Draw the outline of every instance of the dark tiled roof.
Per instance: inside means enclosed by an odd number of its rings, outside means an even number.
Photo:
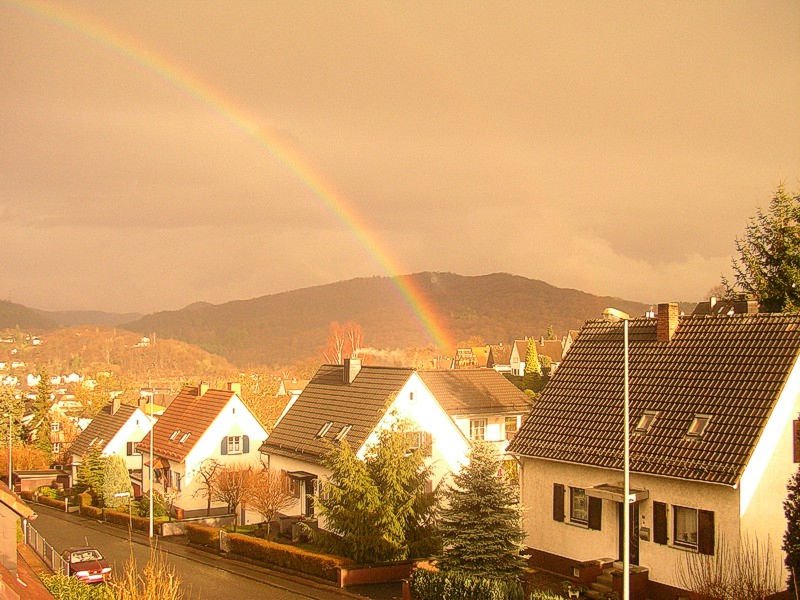
[[[481,414],[527,413],[530,408],[526,395],[501,374],[492,369],[462,369],[464,370],[434,371],[424,371],[419,373],[424,382],[442,407],[451,416]]]
[[[487,366],[491,368],[497,365],[506,365],[510,364],[511,346],[500,344],[490,346],[489,354],[487,360]]]
[[[261,448],[261,452],[282,454],[296,457],[302,455],[313,461],[318,461],[328,448],[326,441],[330,442],[345,425],[353,425],[346,438],[353,449],[359,448],[381,419],[394,395],[399,391],[413,373],[413,369],[385,367],[363,366],[351,384],[344,383],[342,365],[322,365],[291,408],[275,428]],[[326,422],[333,422],[323,440],[315,437]]]
[[[152,428],[154,454],[174,460],[182,461],[216,418],[235,393],[228,390],[209,389],[201,396],[197,387],[184,386]],[[144,452],[149,451],[150,433],[136,446]],[[190,433],[189,437],[182,443],[180,441],[184,433]],[[181,431],[173,439],[169,439],[175,431]]]
[[[548,356],[553,362],[560,363],[562,359],[563,346],[561,340],[544,340],[536,343],[537,353],[541,356]]]
[[[72,455],[78,457],[84,455],[94,440],[99,444],[101,449],[114,437],[135,411],[136,407],[128,405],[120,405],[115,414],[111,415],[111,405],[103,408],[92,420],[85,430],[81,432],[71,445],[69,451]]]
[[[682,316],[671,343],[655,341],[655,319],[630,320],[629,345],[630,426],[632,433],[644,411],[659,412],[649,434],[631,433],[631,471],[734,485],[738,481],[800,350],[800,315]],[[508,451],[528,456],[619,469],[623,466],[622,400],[623,396],[623,324],[592,320],[584,326],[576,342],[534,406],[529,417],[512,442]],[[704,435],[697,439],[685,435],[695,414],[706,414],[712,417]]]

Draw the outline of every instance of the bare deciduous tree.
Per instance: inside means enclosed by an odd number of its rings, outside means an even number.
[[[252,480],[248,496],[246,500],[263,518],[266,524],[273,520],[277,512],[290,507],[294,504],[295,499],[288,476],[277,470],[264,469],[253,474]]]
[[[207,498],[207,516],[210,516],[215,474],[221,465],[214,459],[206,459],[199,466],[195,473],[199,480],[200,487],[194,493],[195,498],[198,496]]]
[[[768,538],[766,543],[760,542],[757,537],[743,536],[739,538],[738,545],[730,545],[721,533],[717,538],[714,555],[707,555],[696,553],[681,553],[676,569],[676,575],[680,585],[695,594],[702,600],[724,600],[734,598],[738,600],[763,600],[782,589],[781,580],[782,571],[780,559],[774,555]]]
[[[237,509],[248,498],[253,478],[253,468],[237,464],[230,465],[220,465],[216,471],[212,480],[211,496],[212,500],[225,503],[229,511],[235,515],[234,528],[238,518]]]

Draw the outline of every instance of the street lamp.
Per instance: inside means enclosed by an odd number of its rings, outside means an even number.
[[[154,505],[153,496],[154,492],[153,487],[154,482],[153,475],[154,464],[153,463],[153,440],[154,436],[153,409],[154,390],[151,384],[150,397],[150,412],[149,417],[150,421],[149,444],[149,457],[150,461],[149,472],[149,537],[151,541],[154,534]]]
[[[623,507],[623,600],[630,600],[630,535],[631,531],[630,514],[630,443],[629,420],[629,342],[628,338],[630,318],[628,314],[613,308],[607,308],[603,314],[606,319],[613,322],[623,321],[623,395],[624,447],[623,468],[624,474]]]

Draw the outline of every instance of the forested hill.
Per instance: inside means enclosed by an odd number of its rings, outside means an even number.
[[[433,342],[392,278],[373,276],[217,305],[198,303],[180,310],[155,313],[122,326],[145,335],[154,332],[161,338],[173,338],[189,342],[228,359],[241,367],[256,365],[288,365],[299,361],[317,358],[321,361],[331,322],[353,321],[362,327],[364,345],[377,349],[422,348]],[[453,341],[481,340],[487,343],[509,342],[526,336],[543,335],[550,325],[561,336],[569,329],[578,329],[585,320],[600,317],[604,308],[611,306],[641,316],[650,306],[616,298],[595,296],[577,290],[558,288],[541,281],[505,274],[474,276],[427,272],[406,276],[404,283],[421,291],[439,315],[437,319]]]
[[[19,328],[25,330],[45,330],[54,328],[58,325],[56,321],[42,312],[22,305],[13,303],[8,301],[0,300],[0,329],[8,329]]]

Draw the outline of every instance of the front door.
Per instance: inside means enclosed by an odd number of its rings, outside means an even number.
[[[630,535],[630,563],[637,566],[639,562],[639,507],[638,503],[631,504],[630,517],[631,530]],[[624,507],[622,503],[617,503],[618,509],[618,555],[620,561],[624,560]]]

